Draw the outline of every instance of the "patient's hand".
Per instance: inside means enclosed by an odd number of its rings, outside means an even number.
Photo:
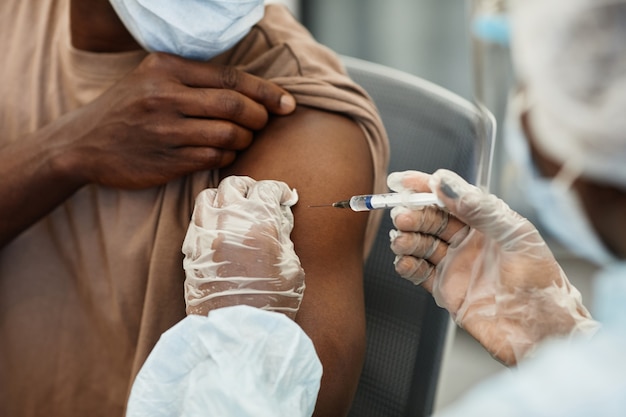
[[[290,237],[293,226],[293,216],[290,207],[297,202],[298,194],[281,181],[256,181],[248,177],[231,176],[224,179],[217,189],[207,189],[198,195],[191,222],[183,246],[187,313],[205,315],[212,309],[243,304],[274,311],[282,312],[293,319],[297,313],[304,291],[304,273]]]

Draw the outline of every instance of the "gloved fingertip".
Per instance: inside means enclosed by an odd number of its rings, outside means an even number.
[[[393,208],[392,208],[390,212],[390,216],[394,225],[394,226],[398,227],[398,216],[408,215],[412,212],[417,210],[402,206],[397,206]],[[419,210],[423,209],[420,206]]]
[[[200,227],[205,227],[210,221],[210,211],[215,207],[216,203],[215,201],[217,193],[217,189],[211,188],[213,189],[204,189],[196,196],[192,213],[191,222],[189,226],[190,228],[194,225]]]
[[[294,205],[298,202],[299,198],[298,192],[295,188],[291,189],[290,190],[288,186],[287,188],[283,193],[282,199],[281,200],[281,205],[286,206],[290,207]]]
[[[213,206],[218,191],[214,188],[208,188],[203,190],[196,196],[195,203],[196,206]]]
[[[440,186],[440,189],[443,194],[448,197],[452,199],[457,199],[459,196],[450,185],[444,182],[442,182]]]
[[[461,196],[470,192],[476,188],[457,174],[451,171],[443,169],[440,169],[435,172],[429,181],[429,186],[434,193],[441,197],[453,200],[457,200]]]
[[[286,183],[276,180],[261,180],[249,188],[248,198],[250,199],[263,201],[269,203],[273,203],[289,207],[294,205],[298,200],[298,195],[295,190],[288,187]]]
[[[402,179],[403,173],[401,172],[393,172],[388,175],[387,180],[387,184],[389,188],[393,191],[400,191],[403,189],[402,184],[401,177]]]
[[[424,178],[429,175],[420,171],[410,170],[393,172],[387,176],[387,184],[390,189],[397,192],[406,191],[417,191],[421,184],[425,182]]]
[[[225,178],[219,184],[218,188],[223,187],[230,189],[235,189],[245,194],[245,193],[250,186],[256,182],[251,177],[243,176],[239,176],[233,175]]]
[[[240,201],[246,198],[249,190],[255,182],[255,180],[246,176],[230,176],[223,179],[217,187],[217,195],[215,199],[214,207],[220,207]]]

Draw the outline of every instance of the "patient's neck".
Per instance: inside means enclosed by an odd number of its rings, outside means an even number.
[[[72,44],[77,49],[93,52],[120,52],[141,49],[141,47],[127,30],[119,18],[108,0],[71,0],[70,13],[70,25]]]

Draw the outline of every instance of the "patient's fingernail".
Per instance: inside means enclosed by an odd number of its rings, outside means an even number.
[[[455,199],[456,199],[460,196],[446,183],[442,182],[440,186],[440,190],[444,193],[443,194],[450,198]]]
[[[296,108],[296,102],[293,96],[287,95],[282,95],[280,101],[281,109],[287,112],[289,112]]]

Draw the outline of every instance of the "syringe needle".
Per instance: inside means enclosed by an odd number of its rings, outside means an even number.
[[[339,201],[332,204],[332,207],[339,208],[350,208],[350,200],[341,200],[343,201]]]
[[[311,207],[324,207],[349,208],[355,211],[366,211],[378,209],[385,209],[399,206],[403,206],[413,208],[431,205],[437,205],[443,208],[443,204],[434,193],[388,193],[382,194],[362,195],[354,196],[347,200],[338,201],[331,204],[308,206]]]

